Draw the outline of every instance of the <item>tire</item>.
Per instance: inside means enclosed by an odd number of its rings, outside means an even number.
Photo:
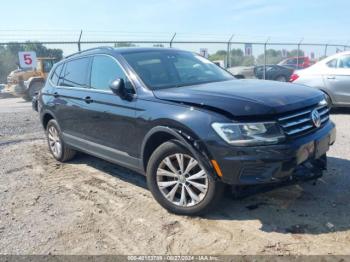
[[[56,160],[61,162],[65,162],[70,160],[73,159],[76,154],[75,150],[69,148],[64,142],[62,138],[62,134],[56,120],[53,119],[48,122],[46,129],[46,133],[49,149],[51,153]]]
[[[32,100],[36,93],[40,91],[43,88],[44,84],[43,82],[33,82],[25,92],[23,99],[27,101],[32,101]]]
[[[275,81],[283,82],[287,82],[289,80],[284,76],[282,75],[277,77],[276,76]]]
[[[224,191],[224,184],[214,180],[213,176],[204,169],[186,147],[176,140],[172,140],[162,144],[155,150],[151,156],[147,166],[147,184],[153,196],[159,204],[170,212],[181,215],[200,215],[209,211],[221,197]],[[173,172],[168,161],[170,162],[177,173]],[[184,164],[180,167],[181,158]],[[186,169],[191,166],[193,167],[186,172]],[[192,176],[197,175],[197,178]],[[168,195],[170,199],[165,196]]]

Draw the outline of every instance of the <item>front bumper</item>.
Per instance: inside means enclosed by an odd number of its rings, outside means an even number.
[[[321,169],[325,167],[326,163],[322,164],[325,160],[325,155],[331,145],[335,142],[336,136],[336,130],[333,122],[328,121],[328,123],[318,130],[310,134],[298,138],[290,139],[283,144],[267,146],[247,147],[239,147],[231,146],[224,142],[207,143],[207,148],[213,157],[218,163],[223,174],[222,181],[225,183],[235,185],[248,185],[277,182],[285,180],[291,177],[296,173],[300,176],[300,166],[308,162],[312,164],[319,165]]]

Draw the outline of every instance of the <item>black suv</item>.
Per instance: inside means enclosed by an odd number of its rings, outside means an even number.
[[[329,120],[329,109],[323,93],[315,89],[291,84],[257,80],[237,80],[229,73],[199,55],[190,52],[163,48],[126,48],[118,49],[102,47],[73,54],[55,65],[37,99],[37,109],[46,132],[50,150],[56,159],[63,162],[72,159],[78,150],[121,165],[146,175],[148,186],[154,197],[163,207],[174,213],[189,215],[202,213],[212,206],[222,193],[225,184],[234,185],[252,185],[278,182],[307,174],[302,167],[312,167],[314,177],[321,174],[326,165],[326,153],[335,140],[335,125]]]

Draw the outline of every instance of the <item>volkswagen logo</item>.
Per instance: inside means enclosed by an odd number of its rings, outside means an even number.
[[[316,109],[312,111],[311,114],[311,118],[313,123],[316,128],[320,127],[321,125],[321,118],[319,113]]]

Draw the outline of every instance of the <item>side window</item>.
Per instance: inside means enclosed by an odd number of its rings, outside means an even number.
[[[61,74],[60,80],[59,82],[60,86],[77,87],[86,87],[87,85],[87,78],[88,72],[89,58],[81,58],[79,59],[73,60],[66,63],[65,68],[63,74]]]
[[[94,56],[91,69],[91,77],[90,82],[91,88],[101,90],[110,90],[109,86],[112,82],[118,78],[122,78],[124,81],[127,88],[133,91],[131,84],[128,79],[124,72],[117,62],[113,58],[106,56],[101,56]]]
[[[331,68],[336,68],[337,66],[337,61],[339,60],[336,59],[334,59],[332,60],[328,62],[327,61],[327,66]]]
[[[350,68],[350,56],[344,56],[340,58],[339,61],[338,67],[341,68]]]
[[[59,64],[61,65],[58,65],[52,74],[51,78],[51,82],[55,85],[57,85],[60,75],[62,70],[63,64]]]

